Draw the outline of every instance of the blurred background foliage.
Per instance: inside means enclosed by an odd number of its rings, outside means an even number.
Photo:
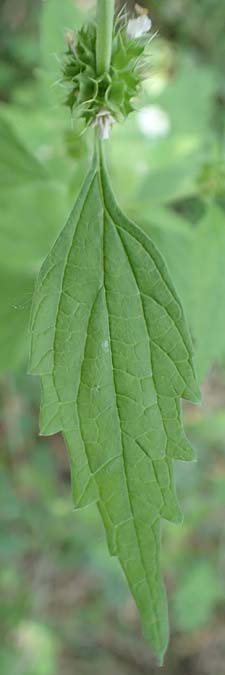
[[[87,167],[91,152],[91,132],[83,134],[82,125],[72,121],[63,103],[65,93],[61,86],[59,59],[63,52],[65,30],[77,27],[93,10],[93,2],[67,0],[0,0],[0,294],[1,448],[0,623],[1,627],[0,672],[9,675],[152,675],[156,672],[150,652],[141,635],[137,615],[125,583],[115,561],[109,557],[101,525],[94,507],[74,513],[70,492],[69,466],[61,437],[38,438],[39,382],[26,375],[29,343],[28,322],[34,281],[42,261],[67,217]],[[168,675],[224,675],[225,649],[225,371],[225,80],[224,6],[220,0],[145,0],[157,34],[149,49],[149,71],[136,112],[120,127],[115,128],[107,148],[115,191],[124,208],[157,243],[164,255],[185,308],[196,351],[196,365],[202,385],[203,402],[201,407],[184,405],[185,427],[197,450],[199,463],[176,466],[178,489],[185,518],[181,527],[165,523],[163,527],[163,564],[169,598],[172,638],[163,672]],[[129,11],[133,11],[135,3],[128,1]]]

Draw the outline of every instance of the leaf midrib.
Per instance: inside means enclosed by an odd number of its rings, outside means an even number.
[[[107,300],[107,294],[105,282],[105,215],[106,213],[115,227],[117,233],[117,225],[115,224],[107,206],[105,198],[104,190],[101,178],[101,171],[99,166],[98,174],[100,193],[101,191],[102,200],[104,207],[105,214],[103,214],[104,221],[103,222],[103,271],[104,279],[103,281],[108,320],[108,329],[110,340],[110,350],[112,369],[112,373],[115,397],[115,404],[117,412],[119,429],[121,442],[123,465],[129,503],[139,552],[142,565],[145,577],[150,593],[154,610],[154,614],[157,618],[155,625],[157,625],[157,635],[159,649],[161,650],[161,640],[159,628],[161,621],[158,612],[158,607],[155,605],[154,596],[145,563],[142,553],[142,548],[136,524],[132,501],[130,496],[129,485],[124,454],[124,447],[121,428],[121,421],[117,399],[117,391],[114,373],[115,369],[111,345],[111,338],[109,314]],[[119,237],[123,248],[124,248],[123,243]],[[148,329],[147,334],[148,336]]]

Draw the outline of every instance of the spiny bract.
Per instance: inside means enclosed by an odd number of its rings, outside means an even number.
[[[87,124],[91,124],[101,110],[106,110],[113,115],[115,119],[120,120],[127,116],[134,109],[133,100],[138,93],[140,85],[145,73],[145,52],[146,46],[149,41],[149,35],[144,35],[138,39],[129,37],[127,33],[127,27],[121,26],[116,23],[114,27],[111,64],[109,72],[101,75],[97,75],[96,60],[96,26],[93,22],[81,27],[74,37],[68,36],[68,47],[63,66],[63,81],[67,83],[69,91],[65,102],[79,117],[83,117]]]

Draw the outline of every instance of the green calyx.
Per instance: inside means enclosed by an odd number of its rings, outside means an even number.
[[[115,120],[120,121],[134,110],[133,100],[138,94],[141,82],[145,75],[145,68],[146,58],[145,53],[146,45],[149,41],[149,34],[137,39],[128,37],[125,27],[120,25],[116,22],[113,31],[111,64],[108,72],[101,75],[97,75],[96,56],[96,26],[93,22],[84,26],[75,34],[74,39],[68,39],[68,47],[63,66],[63,82],[68,84],[68,94],[66,98],[66,105],[79,117],[83,117],[87,125],[94,123],[97,115],[103,111],[109,113]]]

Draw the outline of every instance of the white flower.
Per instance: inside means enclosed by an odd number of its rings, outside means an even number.
[[[151,138],[158,138],[167,136],[170,130],[170,121],[169,117],[166,112],[162,110],[159,106],[154,105],[150,105],[143,108],[138,112],[137,117],[137,122],[139,127],[143,134]]]
[[[99,135],[101,139],[105,140],[109,139],[112,127],[115,122],[115,120],[111,114],[106,110],[102,109],[96,116],[91,125],[94,128],[98,127],[99,131]]]
[[[142,15],[135,19],[131,19],[128,21],[127,30],[127,34],[129,38],[139,38],[151,29],[152,23],[150,19],[147,15]]]

